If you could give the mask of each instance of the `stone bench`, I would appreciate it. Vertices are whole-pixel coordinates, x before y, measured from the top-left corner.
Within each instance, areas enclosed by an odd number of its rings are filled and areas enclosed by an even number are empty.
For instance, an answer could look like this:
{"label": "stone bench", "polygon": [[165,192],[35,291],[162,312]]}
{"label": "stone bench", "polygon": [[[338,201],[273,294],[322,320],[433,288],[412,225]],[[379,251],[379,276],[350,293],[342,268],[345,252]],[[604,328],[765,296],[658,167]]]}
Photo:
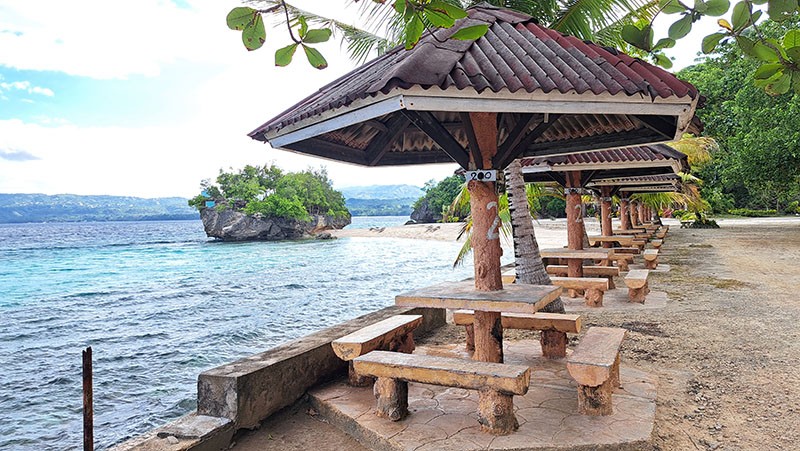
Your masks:
{"label": "stone bench", "polygon": [[619,254],[628,254],[637,255],[641,252],[640,251],[639,247],[620,247],[616,248],[612,248],[613,252]]}
{"label": "stone bench", "polygon": [[[511,313],[501,313],[501,324],[504,329],[515,329],[537,331],[542,331],[540,341],[542,348],[542,353],[544,357],[552,359],[562,358],[566,356],[567,339],[566,334],[571,333],[576,334],[580,332],[582,325],[581,315],[538,312],[533,314]],[[466,330],[466,348],[470,351],[474,350],[474,332],[473,328],[474,314],[473,310],[457,310],[453,312],[454,325],[464,325]]]}
{"label": "stone bench", "polygon": [[597,307],[601,307],[605,291],[609,291],[609,284],[607,279],[602,278],[580,277],[565,277],[551,276],[552,284],[569,290],[570,296],[574,298],[573,293],[577,293],[577,289],[585,292],[584,296],[587,306]]}
{"label": "stone bench", "polygon": [[627,330],[621,328],[591,327],[580,341],[578,345],[567,359],[567,370],[578,385],[578,412],[587,415],[609,415],[613,413],[612,402],[612,391],[620,386],[619,367],[620,362],[619,351]]}
{"label": "stone bench", "polygon": [[509,434],[518,428],[518,422],[514,414],[513,403],[513,395],[524,395],[528,390],[530,382],[530,368],[526,366],[484,362],[445,357],[399,353],[384,351],[374,351],[353,360],[354,366],[358,373],[375,377],[374,393],[377,399],[376,415],[396,422],[408,416],[408,382],[413,382],[475,390],[480,392],[478,407],[478,421],[484,431],[499,435]]}
{"label": "stone bench", "polygon": [[630,270],[625,277],[625,283],[629,290],[628,294],[630,302],[644,303],[646,295],[650,292],[647,280],[650,271],[646,269],[640,269],[638,270]]}
{"label": "stone bench", "polygon": [[643,253],[644,264],[646,269],[656,269],[658,265],[658,259],[659,249],[646,249]]}
{"label": "stone bench", "polygon": [[[610,266],[602,266],[590,265],[588,266],[583,266],[582,268],[584,276],[597,277],[603,277],[607,279],[609,283],[609,289],[614,289],[615,287],[613,277],[621,275],[618,267]],[[568,265],[550,265],[546,267],[546,272],[551,275],[558,276],[568,276]]]}
{"label": "stone bench", "polygon": [[341,359],[349,362],[349,383],[354,386],[365,386],[371,383],[371,379],[366,378],[354,371],[353,360],[374,350],[396,351],[410,354],[415,348],[413,337],[413,332],[422,322],[422,315],[396,315],[365,327],[333,341],[331,344],[336,355]]}
{"label": "stone bench", "polygon": [[651,240],[651,245],[656,249],[660,249],[663,243],[663,240],[661,239],[655,239]]}

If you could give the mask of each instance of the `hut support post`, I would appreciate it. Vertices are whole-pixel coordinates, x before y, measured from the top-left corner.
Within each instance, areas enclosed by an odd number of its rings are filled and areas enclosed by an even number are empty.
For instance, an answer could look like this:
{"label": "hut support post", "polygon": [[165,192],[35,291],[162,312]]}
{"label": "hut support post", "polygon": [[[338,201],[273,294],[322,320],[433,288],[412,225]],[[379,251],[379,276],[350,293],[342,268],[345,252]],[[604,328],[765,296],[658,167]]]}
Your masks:
{"label": "hut support post", "polygon": [[[607,186],[603,186],[601,189],[601,235],[605,236],[609,236],[613,235],[612,226],[612,216],[611,188]],[[611,247],[611,242],[604,242],[602,247]]]}
{"label": "hut support post", "polygon": [[[583,249],[583,245],[584,227],[582,213],[582,204],[580,191],[581,183],[581,171],[571,171],[566,173],[566,187],[565,191],[566,197],[567,230],[568,238],[568,249],[580,250]],[[568,277],[583,277],[582,266],[582,260],[568,259]],[[580,290],[571,290],[569,294],[572,298],[578,295]]]}
{"label": "hut support post", "polygon": [[639,220],[640,224],[647,222],[647,207],[640,201],[638,205],[639,215]]}
{"label": "hut support post", "polygon": [[[502,290],[502,281],[500,267],[500,261],[502,250],[499,239],[500,220],[498,214],[498,196],[493,182],[470,181],[468,185],[473,223],[472,238],[476,290],[483,291]],[[502,334],[502,326],[500,322],[500,313],[475,311],[474,327],[475,352],[473,358],[480,361],[503,363]],[[497,113],[469,113],[482,161],[470,161],[480,169],[492,169],[492,157],[497,153]]]}
{"label": "hut support post", "polygon": [[631,217],[631,224],[634,228],[640,225],[639,214],[639,205],[638,201],[633,201],[630,203],[630,207],[629,209]]}
{"label": "hut support post", "polygon": [[627,230],[631,228],[631,225],[629,213],[630,202],[627,197],[620,197],[620,204],[619,213],[621,225],[620,228],[624,230]]}

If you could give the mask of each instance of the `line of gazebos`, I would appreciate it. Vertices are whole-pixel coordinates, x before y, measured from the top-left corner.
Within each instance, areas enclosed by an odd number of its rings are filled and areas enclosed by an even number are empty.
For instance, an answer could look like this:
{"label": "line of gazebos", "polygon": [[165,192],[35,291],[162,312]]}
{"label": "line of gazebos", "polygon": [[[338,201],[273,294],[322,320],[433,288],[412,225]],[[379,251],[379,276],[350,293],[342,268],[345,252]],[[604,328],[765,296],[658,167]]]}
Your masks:
{"label": "line of gazebos", "polygon": [[[659,68],[618,51],[547,29],[526,14],[482,4],[468,10],[468,17],[457,22],[454,28],[426,33],[413,49],[396,48],[327,85],[250,133],[251,137],[281,149],[364,166],[388,166],[456,162],[466,170],[503,170],[513,161],[521,158],[526,181],[556,181],[565,187],[569,225],[568,248],[582,249],[583,237],[580,202],[583,188],[600,190],[602,235],[612,235],[609,198],[617,192],[621,199],[622,229],[630,229],[629,212],[635,223],[650,215],[644,207],[631,208],[626,193],[675,189],[674,173],[687,167],[684,155],[658,143],[679,139],[685,131],[698,132],[700,126],[694,115],[702,100],[694,86]],[[474,361],[490,364],[503,363],[502,313],[514,309],[532,313],[553,300],[560,293],[551,286],[502,286],[497,208],[498,194],[495,182],[473,180],[468,183],[473,223],[474,286],[455,285],[414,297],[420,305],[474,309]],[[508,433],[516,428],[509,389],[480,390],[480,423],[493,433]],[[402,364],[410,358],[387,355],[379,373],[409,378],[415,373]],[[488,33],[472,42],[447,39],[464,26],[488,25]],[[396,401],[401,386],[384,379],[375,390],[381,392]],[[613,373],[620,361],[612,353],[610,366],[584,366]],[[580,271],[580,260],[569,272]],[[483,370],[503,371],[502,366]]]}

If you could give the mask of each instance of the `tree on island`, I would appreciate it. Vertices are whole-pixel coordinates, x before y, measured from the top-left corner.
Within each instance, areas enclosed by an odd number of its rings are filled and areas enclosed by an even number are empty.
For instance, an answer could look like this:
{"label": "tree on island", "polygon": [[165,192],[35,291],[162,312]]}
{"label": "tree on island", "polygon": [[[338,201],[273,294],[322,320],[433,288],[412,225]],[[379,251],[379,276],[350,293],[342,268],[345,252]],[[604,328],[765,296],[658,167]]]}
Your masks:
{"label": "tree on island", "polygon": [[237,172],[231,167],[229,173],[221,170],[215,181],[205,180],[201,182],[202,193],[189,201],[189,205],[201,210],[205,208],[208,201],[214,201],[214,209],[223,209],[232,208],[247,215],[295,219],[301,221],[308,221],[312,215],[324,215],[336,218],[349,218],[350,214],[346,207],[343,195],[334,189],[325,169],[310,169],[300,172],[284,172],[275,165],[269,164],[262,166],[254,166],[248,165]]}

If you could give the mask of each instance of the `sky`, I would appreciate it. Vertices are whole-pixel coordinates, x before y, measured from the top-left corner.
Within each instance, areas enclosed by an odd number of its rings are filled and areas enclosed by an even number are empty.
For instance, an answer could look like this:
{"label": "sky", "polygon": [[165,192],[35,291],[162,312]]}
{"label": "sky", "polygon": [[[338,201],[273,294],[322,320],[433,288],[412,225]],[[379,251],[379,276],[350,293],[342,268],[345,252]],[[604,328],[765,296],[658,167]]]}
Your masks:
{"label": "sky", "polygon": [[[288,171],[325,167],[336,188],[367,185],[408,184],[422,186],[427,180],[446,178],[458,167],[454,164],[380,168],[364,168],[285,152],[249,138],[247,133],[324,85],[355,67],[337,43],[331,42],[320,47],[330,66],[322,71],[311,68],[299,52],[296,61],[286,69],[274,66],[274,50],[290,43],[285,29],[267,28],[267,44],[259,51],[247,52],[241,42],[241,34],[227,29],[224,18],[231,8],[242,4],[239,0],[0,0],[0,193],[115,195],[144,197],[195,196],[203,179],[214,179],[220,170],[273,163]],[[346,7],[347,0],[298,0],[294,5],[351,23],[359,16],[355,7]],[[713,22],[706,33],[695,31],[669,54],[676,58],[676,69],[691,64],[699,47],[699,38],[715,30]]]}

